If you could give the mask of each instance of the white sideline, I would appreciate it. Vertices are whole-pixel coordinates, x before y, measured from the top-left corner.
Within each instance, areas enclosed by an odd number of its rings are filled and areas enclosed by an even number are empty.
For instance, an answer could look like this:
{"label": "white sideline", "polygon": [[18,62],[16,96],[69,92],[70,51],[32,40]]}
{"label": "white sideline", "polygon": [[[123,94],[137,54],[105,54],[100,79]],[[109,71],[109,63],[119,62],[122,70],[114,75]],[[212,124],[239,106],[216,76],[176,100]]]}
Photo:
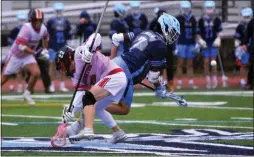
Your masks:
{"label": "white sideline", "polygon": [[[253,127],[237,126],[230,126],[212,125],[208,125],[190,124],[182,124],[174,123],[162,122],[151,120],[116,120],[117,123],[126,124],[152,124],[156,125],[171,126],[182,126],[199,127],[216,128],[223,128],[240,129],[253,129]],[[47,119],[45,118],[52,119],[56,119],[61,120],[61,117],[46,116],[42,116],[26,115],[15,115],[3,114],[0,116],[5,117],[9,117],[26,118],[36,118]],[[94,120],[97,121],[101,121],[98,119]]]}
{"label": "white sideline", "polygon": [[[215,96],[238,96],[243,97],[241,96],[248,97],[253,97],[253,91],[212,91],[206,92],[202,91],[204,92],[175,92],[175,94],[180,95],[198,95]],[[41,98],[45,99],[50,98],[71,98],[72,96],[72,94],[56,94],[52,95],[48,94],[45,94],[41,95],[32,95],[33,98]],[[22,98],[23,100],[23,96],[21,95],[2,95],[1,99],[4,100],[11,100],[19,98],[19,99]],[[141,92],[137,93],[134,93],[135,98],[136,97],[149,96],[154,96],[154,93],[152,92]]]}
{"label": "white sideline", "polygon": [[254,120],[253,116],[252,118],[250,117],[231,117],[231,119],[236,120]]}

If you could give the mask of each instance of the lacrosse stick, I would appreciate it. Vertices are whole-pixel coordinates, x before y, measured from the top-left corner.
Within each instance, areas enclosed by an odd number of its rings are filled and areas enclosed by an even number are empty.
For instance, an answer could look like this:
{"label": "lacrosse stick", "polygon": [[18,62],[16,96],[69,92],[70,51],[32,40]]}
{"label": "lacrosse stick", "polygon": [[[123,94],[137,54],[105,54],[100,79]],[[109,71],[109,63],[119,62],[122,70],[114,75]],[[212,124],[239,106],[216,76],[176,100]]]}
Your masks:
{"label": "lacrosse stick", "polygon": [[[61,147],[65,145],[66,144],[67,128],[67,122],[63,121],[62,124],[60,124],[57,130],[57,132],[55,136],[51,138],[51,145],[54,147]],[[80,84],[81,80],[83,77],[84,72],[86,68],[87,64],[85,63],[82,70],[77,84],[71,100],[71,102],[68,108],[68,112],[71,112],[73,107],[73,102],[75,97]],[[99,30],[103,16],[104,16],[106,9],[108,5],[109,0],[107,0],[106,5],[105,3],[104,9],[100,17],[99,22],[96,29],[94,38],[93,39],[92,43],[89,49],[90,53],[91,51],[95,41],[95,39]]]}
{"label": "lacrosse stick", "polygon": [[222,75],[222,83],[224,88],[228,86],[227,81],[228,81],[228,77],[225,76],[227,75],[225,75],[222,63],[222,61],[219,50],[218,51],[218,58],[221,71]]}
{"label": "lacrosse stick", "polygon": [[[171,92],[167,92],[165,96],[165,98],[168,98],[174,101],[181,107],[187,107],[188,106],[187,102],[183,99],[183,94],[182,96],[178,96],[174,94]],[[153,91],[154,91],[156,90],[152,87],[145,84],[141,82],[140,84],[144,86]]]}

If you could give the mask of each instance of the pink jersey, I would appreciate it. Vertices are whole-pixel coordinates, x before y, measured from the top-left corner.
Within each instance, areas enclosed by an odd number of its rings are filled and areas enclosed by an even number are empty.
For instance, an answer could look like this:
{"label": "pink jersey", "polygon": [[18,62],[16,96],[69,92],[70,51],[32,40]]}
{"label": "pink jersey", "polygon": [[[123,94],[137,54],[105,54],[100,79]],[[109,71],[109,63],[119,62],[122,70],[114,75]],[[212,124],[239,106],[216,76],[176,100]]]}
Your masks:
{"label": "pink jersey", "polygon": [[41,39],[46,39],[47,41],[49,37],[47,29],[43,23],[40,30],[40,32],[36,32],[32,26],[31,23],[24,23],[15,41],[12,45],[9,51],[17,57],[24,57],[30,54],[24,52],[19,49],[19,44],[27,45],[29,47],[34,50],[36,50],[37,46],[38,46]]}
{"label": "pink jersey", "polygon": [[[106,76],[115,69],[119,69],[120,68],[117,64],[110,60],[110,58],[105,56],[99,51],[97,51],[93,56],[90,64],[87,64],[86,69],[84,73],[82,81],[81,80],[80,85],[79,87],[93,85]],[[74,76],[72,79],[73,85],[76,86],[82,70],[85,63],[81,58],[81,55],[76,52],[75,55],[74,59],[75,61],[75,71]]]}

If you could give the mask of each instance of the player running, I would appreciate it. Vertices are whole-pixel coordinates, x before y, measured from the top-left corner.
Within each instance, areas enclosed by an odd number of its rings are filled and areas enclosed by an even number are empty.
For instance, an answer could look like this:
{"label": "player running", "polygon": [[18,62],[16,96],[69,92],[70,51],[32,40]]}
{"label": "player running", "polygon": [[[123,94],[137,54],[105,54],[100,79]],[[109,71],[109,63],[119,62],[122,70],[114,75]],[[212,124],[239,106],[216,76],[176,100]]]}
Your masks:
{"label": "player running", "polygon": [[38,78],[40,75],[40,71],[34,56],[36,52],[36,49],[38,45],[40,40],[42,39],[42,45],[43,49],[40,54],[48,58],[48,51],[47,49],[49,37],[48,34],[47,29],[43,23],[44,16],[40,9],[31,9],[28,15],[29,17],[29,22],[24,24],[13,44],[9,51],[10,51],[10,55],[9,55],[4,67],[3,72],[1,84],[2,85],[7,82],[11,74],[16,74],[19,68],[25,68],[31,75],[28,84],[27,88],[24,92],[23,96],[29,105],[34,105],[35,103],[31,97],[31,93],[33,90]]}
{"label": "player running", "polygon": [[[81,81],[74,99],[73,104],[73,108],[71,112],[67,112],[64,108],[63,115],[64,122],[68,122],[74,118],[75,113],[83,112],[80,121],[77,121],[67,127],[67,132],[70,139],[81,138],[83,137],[83,134],[87,138],[92,138],[94,134],[93,131],[93,123],[95,115],[101,119],[107,126],[113,130],[114,134],[121,135],[124,140],[125,134],[116,123],[113,118],[111,114],[105,110],[107,106],[114,102],[118,103],[124,93],[127,83],[127,79],[125,74],[121,68],[107,57],[104,56],[98,49],[101,45],[101,37],[98,33],[91,52],[89,52],[89,48],[95,35],[93,33],[88,39],[84,45],[77,47],[74,55],[74,50],[67,46],[66,46],[58,52],[56,60],[56,67],[60,72],[72,77],[72,82],[75,87],[81,74],[82,69],[85,64],[88,64],[84,72],[83,78]],[[113,138],[108,142],[115,143],[121,139],[115,139],[113,135]],[[85,87],[89,86],[93,85],[90,90],[85,90],[84,86]],[[86,123],[85,128],[84,127],[84,122]]]}

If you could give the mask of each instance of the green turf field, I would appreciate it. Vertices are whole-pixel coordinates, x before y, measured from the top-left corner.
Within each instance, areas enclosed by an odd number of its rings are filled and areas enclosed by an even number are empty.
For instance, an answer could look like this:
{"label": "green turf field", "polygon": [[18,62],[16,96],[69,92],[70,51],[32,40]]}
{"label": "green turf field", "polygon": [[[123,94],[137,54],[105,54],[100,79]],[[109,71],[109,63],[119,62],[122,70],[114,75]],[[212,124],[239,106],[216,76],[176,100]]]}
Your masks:
{"label": "green turf field", "polygon": [[[113,116],[124,131],[129,134],[148,133],[175,134],[177,131],[186,129],[190,131],[202,129],[225,131],[234,132],[249,133],[253,132],[253,96],[247,96],[243,94],[240,96],[226,95],[199,95],[201,94],[191,95],[191,91],[178,91],[181,92],[189,92],[185,95],[185,99],[192,104],[185,108],[180,108],[170,101],[166,99],[160,99],[153,96],[142,96],[142,94],[152,94],[148,91],[143,91],[134,97],[134,106],[129,114],[124,116]],[[51,137],[55,134],[57,126],[60,124],[63,104],[69,104],[71,93],[69,95],[58,97],[54,93],[52,98],[35,98],[36,106],[29,106],[25,104],[21,98],[17,97],[12,97],[8,94],[3,94],[3,96],[8,96],[8,98],[2,96],[2,137]],[[206,139],[202,139],[202,142],[206,142],[212,144],[225,144],[248,147],[253,147],[253,135],[251,139],[226,139],[219,139],[212,134]],[[42,153],[34,151],[29,151],[21,150],[16,152],[6,151],[2,152],[2,155],[10,155],[14,156],[21,155],[62,155],[62,153],[46,151]],[[99,119],[96,119],[95,126],[95,134],[111,134],[111,130],[101,123]],[[84,155],[84,153],[71,152],[66,155]],[[85,153],[87,155],[105,155],[105,154],[93,152],[94,153]],[[139,152],[135,155],[150,155],[149,153]],[[114,154],[108,153],[111,155],[120,155],[123,153],[119,152]],[[127,153],[122,154],[125,155],[132,155]],[[136,153],[132,151],[133,155]]]}

